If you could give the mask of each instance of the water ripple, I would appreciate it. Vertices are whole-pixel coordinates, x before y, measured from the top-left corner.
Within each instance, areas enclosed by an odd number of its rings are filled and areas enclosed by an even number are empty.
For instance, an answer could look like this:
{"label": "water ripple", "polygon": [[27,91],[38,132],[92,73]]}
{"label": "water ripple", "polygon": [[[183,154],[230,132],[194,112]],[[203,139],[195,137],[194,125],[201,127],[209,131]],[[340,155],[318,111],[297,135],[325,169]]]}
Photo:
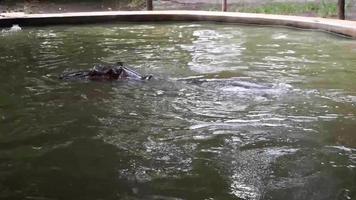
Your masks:
{"label": "water ripple", "polygon": [[[354,51],[350,49],[351,41],[332,38],[319,33],[260,27],[242,27],[234,25],[198,24],[124,24],[28,28],[15,34],[0,34],[0,86],[0,155],[1,187],[18,199],[27,196],[59,197],[64,194],[69,194],[71,199],[77,197],[72,191],[78,189],[94,197],[122,198],[162,199],[166,198],[187,199],[337,199],[339,194],[343,197],[353,197],[351,192],[356,163],[355,148],[355,66]],[[138,72],[153,74],[154,80],[143,82],[118,81],[108,82],[81,81],[65,82],[57,79],[58,75],[67,70],[73,71],[90,68],[96,64],[111,64],[121,60]],[[14,192],[7,183],[17,187]],[[93,186],[103,184],[103,189]]]}

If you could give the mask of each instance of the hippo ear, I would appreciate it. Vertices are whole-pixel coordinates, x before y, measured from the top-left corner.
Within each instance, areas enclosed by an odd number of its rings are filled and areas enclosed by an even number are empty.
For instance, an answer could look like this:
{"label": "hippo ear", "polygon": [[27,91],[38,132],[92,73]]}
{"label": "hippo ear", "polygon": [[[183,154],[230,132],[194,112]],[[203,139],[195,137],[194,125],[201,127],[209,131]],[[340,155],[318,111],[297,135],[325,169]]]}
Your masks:
{"label": "hippo ear", "polygon": [[123,62],[119,61],[116,63],[118,66],[123,66]]}

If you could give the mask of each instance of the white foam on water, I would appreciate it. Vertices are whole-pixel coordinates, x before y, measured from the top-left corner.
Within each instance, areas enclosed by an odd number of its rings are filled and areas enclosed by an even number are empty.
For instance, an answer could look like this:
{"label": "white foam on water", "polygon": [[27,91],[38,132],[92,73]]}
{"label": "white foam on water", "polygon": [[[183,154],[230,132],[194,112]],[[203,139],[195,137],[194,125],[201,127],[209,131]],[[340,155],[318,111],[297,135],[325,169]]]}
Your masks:
{"label": "white foam on water", "polygon": [[13,26],[12,24],[12,27],[8,29],[4,29],[0,32],[3,33],[7,33],[18,32],[22,30],[22,29],[18,24],[14,24]]}

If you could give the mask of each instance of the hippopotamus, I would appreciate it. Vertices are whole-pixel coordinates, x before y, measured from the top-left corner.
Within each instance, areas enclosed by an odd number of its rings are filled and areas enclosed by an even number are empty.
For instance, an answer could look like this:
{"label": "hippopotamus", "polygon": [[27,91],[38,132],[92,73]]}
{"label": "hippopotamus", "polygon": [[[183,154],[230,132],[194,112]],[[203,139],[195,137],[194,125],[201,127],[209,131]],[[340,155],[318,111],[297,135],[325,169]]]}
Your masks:
{"label": "hippopotamus", "polygon": [[108,66],[98,65],[94,66],[92,69],[80,71],[70,72],[62,74],[59,78],[61,79],[68,80],[82,79],[93,80],[148,80],[152,78],[152,75],[147,75],[143,76],[133,70],[126,67],[124,67],[122,62],[117,62],[117,64],[115,65],[106,65]]}

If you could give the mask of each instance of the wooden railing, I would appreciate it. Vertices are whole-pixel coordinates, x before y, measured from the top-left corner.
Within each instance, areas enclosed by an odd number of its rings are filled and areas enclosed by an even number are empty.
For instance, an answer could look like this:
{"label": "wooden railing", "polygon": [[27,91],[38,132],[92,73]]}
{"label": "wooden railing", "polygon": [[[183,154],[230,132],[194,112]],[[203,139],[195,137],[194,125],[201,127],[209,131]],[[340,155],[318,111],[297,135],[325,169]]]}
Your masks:
{"label": "wooden railing", "polygon": [[[345,0],[338,0],[338,18],[342,20],[346,19],[345,18]],[[146,0],[147,10],[153,10],[153,0]],[[225,12],[227,11],[227,0],[221,0],[222,2],[222,11]]]}

